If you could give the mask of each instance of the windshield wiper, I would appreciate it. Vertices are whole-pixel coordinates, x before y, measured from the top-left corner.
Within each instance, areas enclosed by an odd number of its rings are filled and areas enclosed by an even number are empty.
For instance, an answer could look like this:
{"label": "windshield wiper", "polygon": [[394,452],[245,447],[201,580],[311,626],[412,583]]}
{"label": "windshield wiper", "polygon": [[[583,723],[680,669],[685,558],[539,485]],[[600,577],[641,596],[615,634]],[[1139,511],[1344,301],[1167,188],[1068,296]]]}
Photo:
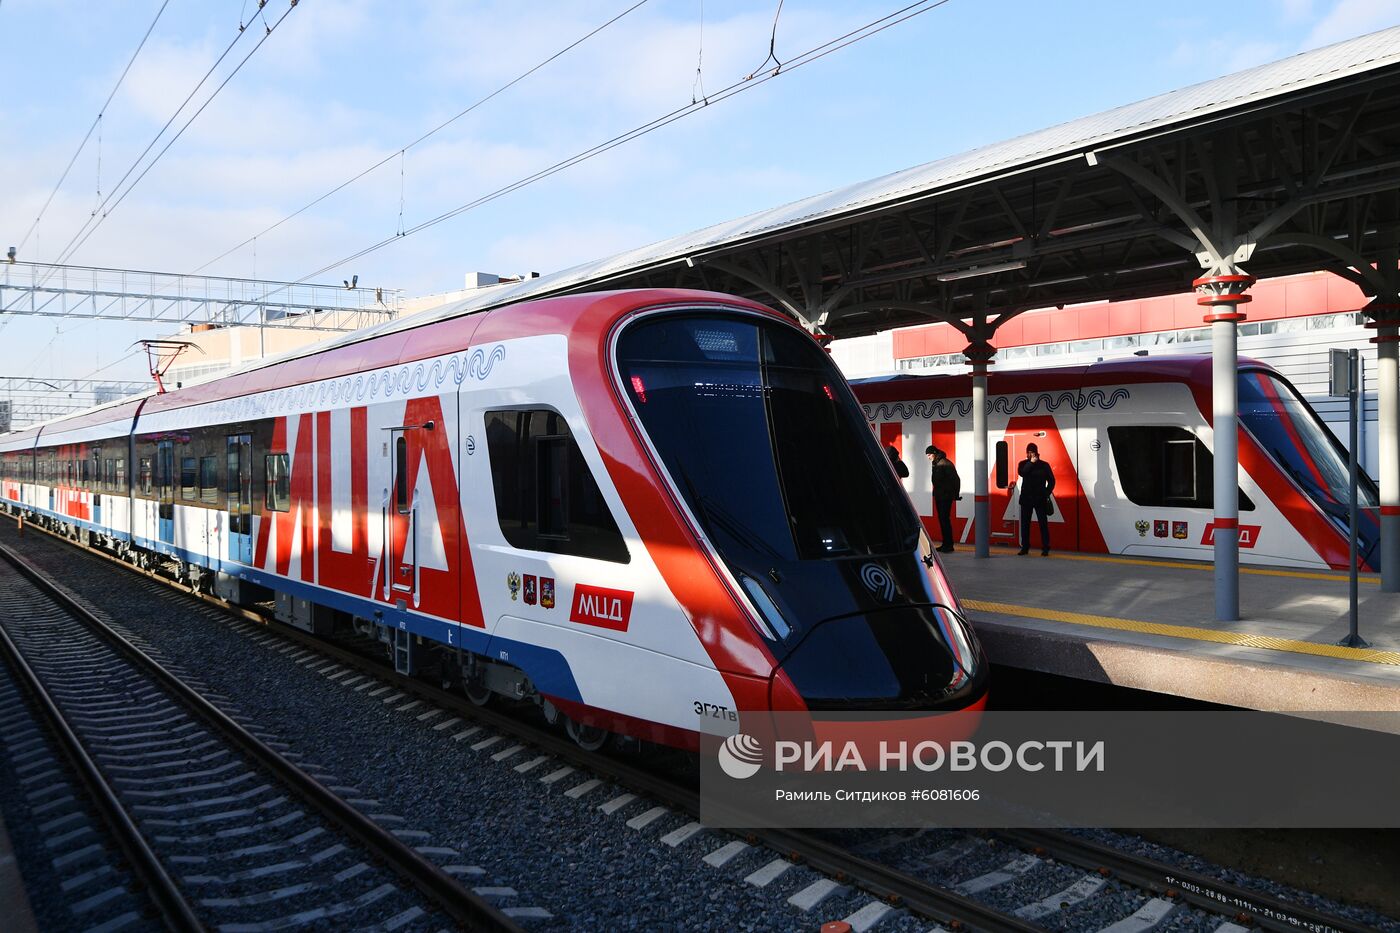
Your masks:
{"label": "windshield wiper", "polygon": [[733,516],[711,498],[700,493],[688,474],[679,469],[680,476],[685,485],[690,497],[706,518],[742,545],[754,551],[760,552],[778,561],[782,561],[783,557],[754,531]]}

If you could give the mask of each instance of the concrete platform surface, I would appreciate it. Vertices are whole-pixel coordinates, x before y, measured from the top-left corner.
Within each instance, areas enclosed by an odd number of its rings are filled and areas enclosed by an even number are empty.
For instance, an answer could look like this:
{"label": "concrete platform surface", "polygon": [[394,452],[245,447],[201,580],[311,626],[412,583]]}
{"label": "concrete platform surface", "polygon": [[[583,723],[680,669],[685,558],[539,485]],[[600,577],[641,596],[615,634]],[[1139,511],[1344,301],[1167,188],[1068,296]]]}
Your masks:
{"label": "concrete platform surface", "polygon": [[1062,553],[1047,557],[994,548],[990,559],[977,560],[967,548],[943,556],[948,573],[993,662],[1018,667],[1247,708],[1299,711],[1400,710],[1400,594],[1380,593],[1377,575],[1363,574],[1360,587],[1360,633],[1373,647],[1355,650],[1335,644],[1348,632],[1348,581],[1345,573],[1248,567],[1240,572],[1241,622],[1219,623],[1214,620],[1213,567],[1205,563]]}

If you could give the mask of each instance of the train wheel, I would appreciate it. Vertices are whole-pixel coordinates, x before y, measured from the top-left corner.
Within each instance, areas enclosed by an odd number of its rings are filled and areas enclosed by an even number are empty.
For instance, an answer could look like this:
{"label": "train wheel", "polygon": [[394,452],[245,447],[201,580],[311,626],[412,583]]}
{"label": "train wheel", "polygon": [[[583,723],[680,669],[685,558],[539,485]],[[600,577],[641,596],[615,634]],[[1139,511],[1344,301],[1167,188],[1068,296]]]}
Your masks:
{"label": "train wheel", "polygon": [[494,692],[490,690],[480,678],[462,678],[462,689],[467,698],[476,706],[485,706],[489,704],[494,696]]}
{"label": "train wheel", "polygon": [[569,717],[566,721],[566,730],[569,736],[582,748],[587,751],[594,752],[599,750],[606,744],[610,734],[607,730],[594,726],[579,723]]}

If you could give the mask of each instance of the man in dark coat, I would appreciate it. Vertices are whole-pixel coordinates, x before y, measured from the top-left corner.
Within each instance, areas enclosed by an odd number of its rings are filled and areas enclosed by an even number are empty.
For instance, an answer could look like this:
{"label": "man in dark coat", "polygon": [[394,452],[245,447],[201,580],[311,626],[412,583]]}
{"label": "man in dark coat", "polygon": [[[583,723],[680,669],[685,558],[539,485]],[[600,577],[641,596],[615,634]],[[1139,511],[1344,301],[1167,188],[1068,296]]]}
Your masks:
{"label": "man in dark coat", "polygon": [[960,478],[955,466],[946,456],[945,452],[930,444],[926,449],[926,455],[932,465],[931,482],[935,507],[942,535],[942,544],[937,550],[943,553],[949,553],[954,550],[951,514],[953,503],[960,498]]}
{"label": "man in dark coat", "polygon": [[885,449],[889,460],[896,473],[901,479],[909,477],[910,473],[908,466],[902,461],[898,449],[891,445],[887,445]]}
{"label": "man in dark coat", "polygon": [[1040,458],[1036,443],[1029,443],[1026,447],[1026,457],[1017,465],[1019,487],[1021,546],[1019,555],[1028,555],[1030,544],[1030,523],[1033,512],[1038,518],[1043,556],[1049,556],[1050,550],[1048,512],[1050,497],[1055,487],[1055,479],[1052,468]]}

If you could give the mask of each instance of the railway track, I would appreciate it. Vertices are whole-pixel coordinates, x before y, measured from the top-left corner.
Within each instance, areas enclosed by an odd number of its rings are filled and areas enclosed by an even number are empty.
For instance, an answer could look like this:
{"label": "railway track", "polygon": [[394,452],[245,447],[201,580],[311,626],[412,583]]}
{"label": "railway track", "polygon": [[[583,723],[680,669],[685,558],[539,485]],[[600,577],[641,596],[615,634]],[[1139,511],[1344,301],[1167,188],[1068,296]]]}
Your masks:
{"label": "railway track", "polygon": [[[397,674],[377,657],[267,621],[263,616],[189,590],[157,574],[138,570],[152,580],[224,609],[244,631],[265,631],[299,646],[292,656],[313,653],[327,662],[306,665],[338,678],[346,669],[396,692],[440,708],[471,726],[454,735],[515,770],[532,772],[575,799],[612,794],[599,808],[608,813],[635,814],[624,825],[640,833],[666,815],[689,819],[657,840],[664,847],[704,846],[703,863],[720,870],[733,863],[754,868],[742,880],[765,887],[801,865],[819,876],[786,899],[786,906],[814,919],[822,915],[821,905],[855,890],[865,892],[864,903],[844,918],[857,932],[886,924],[907,928],[916,916],[950,930],[1021,931],[1062,928],[1143,931],[1165,928],[1237,933],[1247,930],[1295,931],[1299,929],[1361,933],[1373,928],[1189,871],[1056,832],[951,833],[916,859],[903,858],[904,842],[899,833],[855,850],[823,834],[791,830],[752,830],[736,836],[707,832],[695,819],[699,800],[693,787],[629,761],[585,751],[555,731],[497,709],[477,707],[455,693]],[[1017,899],[1005,895],[1008,883],[1047,866],[1055,866],[1064,882]],[[986,862],[989,870],[955,881],[930,879],[941,869],[976,857]],[[1093,905],[1111,888],[1117,913],[1093,914]],[[1062,922],[1068,911],[1077,911],[1074,924]],[[100,552],[92,552],[130,569],[135,569]],[[755,867],[754,853],[767,852]]]}
{"label": "railway track", "polygon": [[[7,547],[0,546],[0,647],[14,677],[86,788],[89,800],[123,855],[116,863],[84,868],[112,878],[96,895],[118,902],[128,899],[128,887],[139,887],[143,911],[122,903],[124,912],[109,919],[119,926],[155,914],[169,929],[263,931],[322,921],[399,929],[435,929],[453,923],[469,929],[519,931],[516,923],[234,720],[194,687],[134,646]],[[93,832],[73,796],[75,810],[49,817],[50,842]],[[91,850],[84,861],[102,861]],[[124,884],[127,874],[140,885]]]}

